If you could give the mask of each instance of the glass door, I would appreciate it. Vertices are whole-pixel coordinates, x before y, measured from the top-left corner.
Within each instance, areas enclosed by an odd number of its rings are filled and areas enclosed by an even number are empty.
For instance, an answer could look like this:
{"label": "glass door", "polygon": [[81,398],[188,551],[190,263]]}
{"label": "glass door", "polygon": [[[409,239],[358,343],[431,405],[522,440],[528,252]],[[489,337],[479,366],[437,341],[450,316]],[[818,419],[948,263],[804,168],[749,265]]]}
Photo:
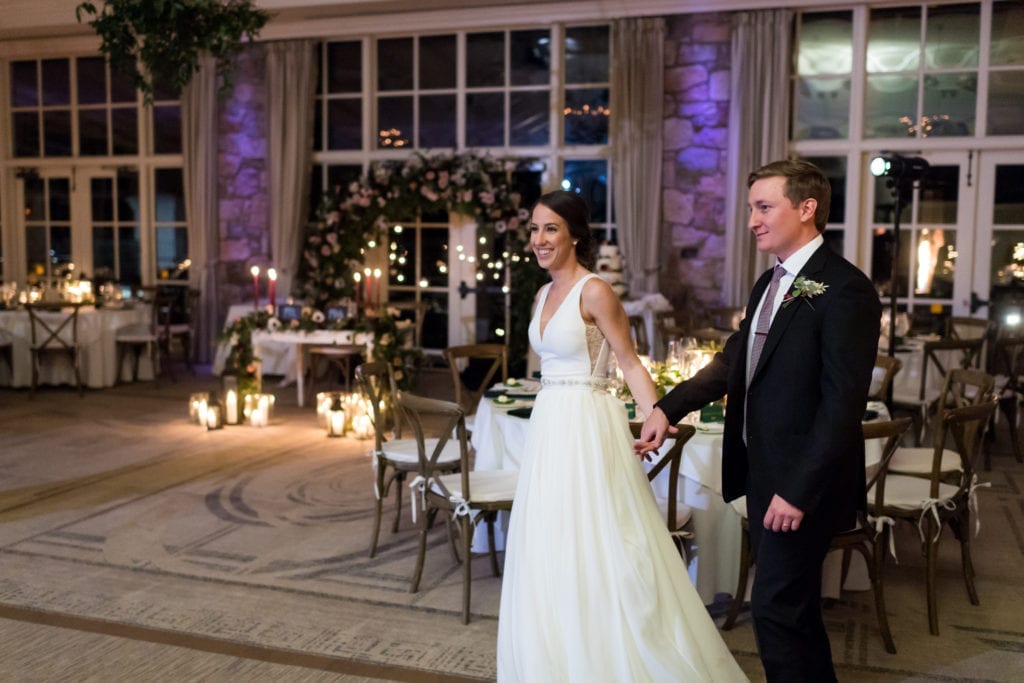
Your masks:
{"label": "glass door", "polygon": [[978,245],[991,245],[991,249],[979,249],[972,290],[974,316],[986,316],[1003,326],[1018,327],[1024,317],[1024,155],[1019,151],[982,152],[980,159],[978,176],[977,241]]}
{"label": "glass door", "polygon": [[[951,315],[969,315],[976,238],[974,226],[974,189],[971,185],[970,158],[966,152],[936,152],[922,155],[931,165],[922,181],[903,199],[899,217],[899,237],[895,287],[899,309],[910,313],[912,331],[916,333],[944,333],[946,319]],[[889,177],[875,177],[865,172],[868,178],[868,194],[872,210],[870,275],[884,302],[889,302],[893,287],[893,246],[895,242],[895,201]]]}
{"label": "glass door", "polygon": [[43,285],[64,276],[73,265],[72,226],[72,175],[69,169],[42,171],[26,170],[18,173],[18,195],[22,200],[23,211],[18,213],[23,222],[22,228],[25,239],[25,260],[27,285]]}

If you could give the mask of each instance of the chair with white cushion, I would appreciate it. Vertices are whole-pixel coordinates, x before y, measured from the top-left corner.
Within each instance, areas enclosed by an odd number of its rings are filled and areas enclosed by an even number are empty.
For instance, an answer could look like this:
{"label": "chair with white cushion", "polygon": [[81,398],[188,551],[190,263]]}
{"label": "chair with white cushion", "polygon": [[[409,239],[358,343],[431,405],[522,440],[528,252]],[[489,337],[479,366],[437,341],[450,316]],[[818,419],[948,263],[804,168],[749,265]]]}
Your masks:
{"label": "chair with white cushion", "polygon": [[[371,417],[374,427],[375,445],[373,455],[375,506],[375,518],[369,555],[375,557],[378,544],[383,510],[383,504],[393,485],[395,492],[395,516],[392,528],[393,534],[398,532],[402,511],[402,494],[408,474],[419,472],[419,457],[416,440],[412,438],[402,438],[401,430],[402,422],[394,401],[395,392],[389,364],[382,362],[361,363],[355,370],[356,381],[371,407]],[[446,473],[457,471],[462,464],[457,442],[447,442],[438,459],[438,468]],[[438,439],[427,439],[427,447],[432,448],[438,443]],[[386,436],[388,431],[394,436],[390,440]]]}
{"label": "chair with white cushion", "polygon": [[[469,623],[472,574],[471,548],[474,527],[483,521],[487,526],[492,570],[495,576],[500,575],[494,539],[494,526],[499,511],[511,511],[519,471],[502,470],[472,471],[464,413],[458,404],[402,392],[397,397],[397,403],[414,430],[418,449],[419,467],[413,501],[420,515],[420,538],[416,565],[411,582],[410,593],[418,591],[424,565],[428,534],[439,512],[446,523],[453,555],[463,566],[463,623]],[[452,473],[442,459],[449,442],[458,447],[461,464],[459,471]],[[441,422],[438,441],[425,438],[424,417],[428,415]],[[457,532],[461,542],[461,559],[455,537]]]}
{"label": "chair with white cushion", "polygon": [[[960,544],[962,571],[969,600],[974,605],[980,604],[973,580],[975,573],[970,552],[970,539],[976,529],[972,528],[972,515],[976,514],[976,489],[978,485],[974,464],[983,439],[984,429],[996,408],[997,400],[991,399],[983,403],[947,409],[943,414],[933,452],[932,468],[927,478],[894,473],[886,467],[882,467],[876,483],[877,494],[869,504],[869,512],[878,520],[905,521],[917,526],[922,540],[922,552],[926,560],[926,589],[929,629],[934,636],[939,634],[937,607],[936,578],[939,562],[938,549],[942,531],[947,524]],[[950,482],[941,471],[941,464],[945,456],[944,444],[948,435],[953,438],[960,463],[959,474]],[[885,539],[892,532],[884,525],[876,547],[886,547]]]}
{"label": "chair with white cushion", "polygon": [[[989,401],[993,397],[994,377],[979,370],[955,368],[947,373],[942,391],[936,403],[936,413],[933,423],[937,427],[945,411],[951,408],[980,404]],[[925,477],[929,476],[933,467],[934,447],[899,447],[889,464],[889,471],[896,473]],[[947,444],[934,441],[933,446],[942,446],[942,457],[938,465],[941,474],[946,475],[961,471],[961,460],[959,454]],[[944,438],[936,427],[932,429],[934,439]]]}
{"label": "chair with white cushion", "polygon": [[65,356],[72,366],[76,386],[81,396],[85,392],[81,377],[81,354],[82,348],[79,338],[79,311],[83,304],[77,303],[58,303],[41,302],[24,304],[29,315],[31,335],[30,348],[32,367],[30,398],[34,397],[38,384],[40,367],[44,358],[55,356]]}

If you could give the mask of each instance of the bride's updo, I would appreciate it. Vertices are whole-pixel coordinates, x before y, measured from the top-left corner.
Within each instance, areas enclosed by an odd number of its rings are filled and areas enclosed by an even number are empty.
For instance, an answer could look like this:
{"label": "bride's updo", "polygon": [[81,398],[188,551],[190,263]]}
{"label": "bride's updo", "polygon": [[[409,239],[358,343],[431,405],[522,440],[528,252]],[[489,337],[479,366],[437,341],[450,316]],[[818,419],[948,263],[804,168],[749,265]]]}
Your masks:
{"label": "bride's updo", "polygon": [[543,205],[561,217],[566,222],[571,236],[576,241],[575,250],[577,261],[588,270],[593,270],[596,262],[596,241],[589,225],[589,210],[585,202],[578,194],[560,190],[545,193],[539,198],[534,206]]}

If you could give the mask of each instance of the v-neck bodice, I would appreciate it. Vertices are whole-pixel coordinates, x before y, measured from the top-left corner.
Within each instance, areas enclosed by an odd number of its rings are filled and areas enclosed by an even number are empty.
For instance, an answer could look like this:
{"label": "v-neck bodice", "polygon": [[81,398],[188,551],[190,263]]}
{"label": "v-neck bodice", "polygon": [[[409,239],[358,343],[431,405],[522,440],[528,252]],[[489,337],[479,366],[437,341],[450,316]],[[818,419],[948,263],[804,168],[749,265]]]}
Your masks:
{"label": "v-neck bodice", "polygon": [[547,322],[542,333],[540,327],[545,304],[551,288],[551,283],[543,287],[529,330],[530,344],[540,357],[542,377],[550,379],[574,379],[605,378],[608,353],[607,343],[596,325],[584,322],[580,309],[580,300],[584,283],[596,275],[591,273],[583,277],[574,285]]}

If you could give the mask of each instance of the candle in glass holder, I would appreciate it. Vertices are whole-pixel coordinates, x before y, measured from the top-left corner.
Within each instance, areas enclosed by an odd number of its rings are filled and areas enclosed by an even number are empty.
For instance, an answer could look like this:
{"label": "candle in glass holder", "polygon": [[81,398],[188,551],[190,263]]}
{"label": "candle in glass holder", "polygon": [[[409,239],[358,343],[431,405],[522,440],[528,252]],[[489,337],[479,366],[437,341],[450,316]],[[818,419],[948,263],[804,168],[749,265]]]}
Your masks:
{"label": "candle in glass holder", "polygon": [[259,289],[258,280],[260,269],[258,265],[254,265],[249,269],[253,279],[254,310],[258,309],[259,295]]}
{"label": "candle in glass holder", "polygon": [[197,424],[205,424],[206,413],[206,409],[209,399],[209,395],[206,391],[199,393],[194,393],[190,395],[189,404],[189,418],[192,423]]}
{"label": "candle in glass holder", "polygon": [[276,269],[270,267],[267,272],[268,280],[268,299],[270,307],[275,307],[276,303],[275,294],[277,275]]}
{"label": "candle in glass holder", "polygon": [[207,430],[216,430],[222,428],[222,414],[221,407],[218,403],[207,406],[205,418],[205,425]]}
{"label": "candle in glass holder", "polygon": [[234,425],[238,423],[238,394],[236,389],[230,389],[226,391],[224,399],[225,421],[227,425]]}
{"label": "candle in glass holder", "polygon": [[344,435],[346,426],[346,411],[343,406],[340,396],[335,396],[325,413],[326,425],[326,432],[328,437],[340,437]]}
{"label": "candle in glass holder", "polygon": [[358,270],[353,273],[354,289],[354,296],[357,313],[360,304],[361,298],[360,294],[362,275]]}

